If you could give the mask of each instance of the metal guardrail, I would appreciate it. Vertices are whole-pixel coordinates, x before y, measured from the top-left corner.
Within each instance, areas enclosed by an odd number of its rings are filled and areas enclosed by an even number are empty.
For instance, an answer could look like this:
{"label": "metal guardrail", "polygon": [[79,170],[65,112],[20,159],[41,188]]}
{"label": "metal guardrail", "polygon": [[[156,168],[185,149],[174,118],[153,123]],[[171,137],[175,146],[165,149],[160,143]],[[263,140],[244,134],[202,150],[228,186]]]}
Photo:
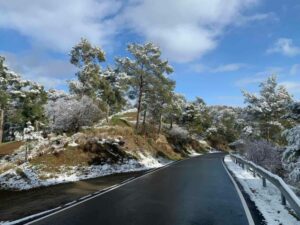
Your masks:
{"label": "metal guardrail", "polygon": [[300,200],[298,197],[291,189],[283,180],[282,178],[272,173],[250,161],[244,159],[240,156],[230,153],[231,158],[233,159],[235,163],[240,164],[240,165],[243,169],[247,169],[252,171],[254,176],[260,176],[262,180],[262,183],[263,187],[267,187],[267,180],[271,183],[276,187],[278,188],[281,193],[281,201],[284,206],[288,202],[290,206],[294,211],[299,218],[300,218]]}

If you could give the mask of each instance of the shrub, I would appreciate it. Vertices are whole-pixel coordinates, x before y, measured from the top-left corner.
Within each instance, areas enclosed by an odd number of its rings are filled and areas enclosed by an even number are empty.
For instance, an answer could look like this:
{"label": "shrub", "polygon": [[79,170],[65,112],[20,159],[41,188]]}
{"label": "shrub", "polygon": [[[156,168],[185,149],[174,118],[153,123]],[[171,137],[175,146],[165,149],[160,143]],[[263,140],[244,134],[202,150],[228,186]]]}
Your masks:
{"label": "shrub", "polygon": [[78,132],[81,127],[85,126],[89,126],[101,118],[102,113],[97,105],[93,101],[93,100],[86,96],[84,96],[79,100],[72,98],[68,99],[62,98],[54,102],[49,102],[46,106],[45,110],[48,117],[50,121],[50,126],[53,131],[60,132]]}
{"label": "shrub", "polygon": [[21,168],[17,168],[16,171],[17,174],[23,178],[25,179],[29,178],[27,176]]}
{"label": "shrub", "polygon": [[272,172],[277,174],[282,175],[282,165],[281,161],[283,150],[282,148],[278,147],[271,143],[267,141],[262,139],[263,140],[256,140],[248,141],[250,140],[245,141],[245,143],[242,150],[244,153],[243,153],[247,159],[259,165],[264,167]]}

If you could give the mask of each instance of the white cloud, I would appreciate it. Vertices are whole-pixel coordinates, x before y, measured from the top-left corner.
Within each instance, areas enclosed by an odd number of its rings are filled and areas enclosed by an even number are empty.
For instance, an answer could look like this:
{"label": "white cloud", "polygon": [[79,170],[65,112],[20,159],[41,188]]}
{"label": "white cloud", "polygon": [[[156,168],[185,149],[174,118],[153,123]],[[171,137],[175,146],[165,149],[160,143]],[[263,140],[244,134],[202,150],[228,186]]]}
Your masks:
{"label": "white cloud", "polygon": [[[29,2],[25,0],[0,1],[0,28],[12,29],[29,39],[32,48],[42,51],[49,50],[56,53],[66,53],[82,37],[86,37],[94,44],[100,45],[106,49],[116,44],[116,35],[124,35],[129,31],[139,35],[149,41],[153,41],[161,47],[165,55],[171,60],[182,62],[192,61],[208,53],[217,47],[220,38],[228,26],[235,26],[238,20],[245,22],[254,21],[259,21],[270,18],[270,14],[257,14],[245,16],[251,8],[257,5],[261,0],[228,0],[225,5],[223,0],[187,0],[183,1],[165,0],[83,0],[33,0]],[[66,61],[43,56],[38,53],[31,51],[29,55],[5,53],[13,69],[23,74],[28,78],[40,81],[47,86],[61,85],[67,79],[71,78],[70,74],[74,74],[74,68]],[[204,71],[227,72],[238,70],[241,65],[227,64],[214,69],[199,66],[195,69]]]}
{"label": "white cloud", "polygon": [[0,28],[6,28],[13,29],[25,36],[30,38],[33,44],[42,46],[57,51],[69,51],[71,47],[83,37],[88,38],[92,43],[103,45],[107,44],[111,37],[115,32],[116,28],[114,23],[109,18],[120,9],[121,3],[116,0],[103,0],[99,1],[95,0],[33,0],[29,1],[23,0],[12,0],[6,1],[0,1]]}
{"label": "white cloud", "polygon": [[235,23],[245,10],[249,9],[256,4],[259,0],[228,0],[225,5],[223,0],[187,0],[183,1],[165,0],[133,0],[134,4],[126,7],[123,16],[129,27],[147,39],[155,42],[160,45],[166,54],[170,59],[182,62],[191,61],[202,56],[215,48],[218,43],[218,39],[221,35],[226,27]]}
{"label": "white cloud", "polygon": [[255,22],[264,21],[279,21],[279,18],[272,12],[268,12],[270,13],[258,13],[253,15],[247,16],[240,16],[240,17],[236,22],[237,25],[242,25]]}
{"label": "white cloud", "polygon": [[234,63],[224,64],[213,67],[211,65],[211,67],[198,63],[194,64],[191,64],[190,67],[191,70],[197,73],[204,73],[202,72],[211,73],[220,73],[233,72],[238,71],[246,67],[248,67],[248,65],[243,63]]}
{"label": "white cloud", "polygon": [[204,65],[199,63],[198,64],[194,64],[190,65],[190,69],[195,72],[197,73],[201,73],[207,71],[208,68]]}
{"label": "white cloud", "polygon": [[280,53],[286,56],[291,56],[289,57],[295,56],[299,54],[300,54],[300,48],[294,44],[292,39],[284,38],[279,38],[275,43],[273,47],[269,48],[267,51],[267,53]]}
{"label": "white cloud", "polygon": [[29,2],[25,0],[2,0],[0,4],[0,28],[14,29],[23,35],[29,38],[32,44],[48,48],[55,51],[66,52],[82,37],[88,38],[92,43],[107,47],[113,46],[116,35],[130,31],[137,33],[149,41],[153,41],[161,46],[166,56],[173,60],[184,62],[193,61],[216,48],[220,37],[228,26],[235,25],[237,21],[258,21],[270,18],[270,13],[245,16],[247,10],[256,5],[262,0],[228,0],[225,5],[223,0],[187,0],[183,1],[165,0],[130,0],[126,1],[118,0],[40,0],[33,0]]}
{"label": "white cloud", "polygon": [[245,77],[236,81],[235,84],[236,86],[240,87],[244,87],[251,84],[255,84],[260,83],[267,79],[267,77],[273,75],[277,75],[281,74],[284,70],[284,68],[280,67],[267,67],[265,70],[257,72],[254,74],[250,76]]}
{"label": "white cloud", "polygon": [[265,79],[266,78],[258,77],[246,77],[248,78],[239,79],[239,80],[235,82],[236,86],[242,87],[246,86],[250,84],[260,83],[264,81]]}
{"label": "white cloud", "polygon": [[300,82],[290,81],[286,81],[279,83],[279,84],[284,86],[289,92],[293,93],[297,94],[295,93],[300,93]]}
{"label": "white cloud", "polygon": [[72,65],[66,60],[49,58],[49,57],[42,54],[38,52],[25,52],[21,54],[16,54],[5,52],[1,52],[1,55],[4,55],[6,59],[6,63],[11,69],[20,74],[26,79],[32,80],[42,84],[47,88],[52,88],[56,87],[60,85],[66,85],[66,80],[71,79],[74,75],[76,68]]}
{"label": "white cloud", "polygon": [[292,66],[290,70],[290,74],[293,75],[300,75],[300,64],[296,64],[292,65]]}
{"label": "white cloud", "polygon": [[211,71],[215,73],[224,72],[232,72],[237,71],[247,66],[245,65],[247,64],[237,63],[233,63],[231,64],[221,65],[217,67],[216,68],[211,70]]}

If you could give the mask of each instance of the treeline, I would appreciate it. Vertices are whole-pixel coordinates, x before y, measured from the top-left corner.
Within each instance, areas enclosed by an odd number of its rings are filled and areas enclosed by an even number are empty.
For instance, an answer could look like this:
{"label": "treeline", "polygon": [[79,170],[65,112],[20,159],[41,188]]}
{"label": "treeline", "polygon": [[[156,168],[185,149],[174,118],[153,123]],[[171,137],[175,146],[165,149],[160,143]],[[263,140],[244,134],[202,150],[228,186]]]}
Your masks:
{"label": "treeline", "polygon": [[17,130],[21,131],[28,120],[39,129],[43,129],[46,133],[53,132],[60,133],[67,132],[72,133],[77,132],[84,126],[90,126],[101,121],[109,121],[109,117],[121,111],[136,107],[135,129],[138,134],[148,135],[153,133],[158,135],[162,132],[179,138],[186,137],[207,141],[214,148],[226,150],[233,148],[238,149],[248,157],[257,162],[265,165],[278,164],[276,171],[289,171],[294,180],[300,180],[300,171],[300,166],[298,162],[300,153],[300,130],[299,126],[300,114],[300,104],[294,101],[292,97],[283,86],[278,85],[275,76],[271,76],[264,82],[260,84],[260,94],[253,94],[243,91],[246,107],[208,106],[199,96],[193,101],[187,101],[184,96],[175,92],[175,82],[169,76],[173,71],[168,61],[163,59],[161,51],[158,47],[151,43],[143,44],[129,44],[127,48],[129,57],[117,57],[113,64],[102,69],[103,63],[106,59],[105,53],[100,47],[94,46],[86,39],[82,40],[70,50],[70,63],[77,67],[76,78],[68,83],[69,93],[56,90],[45,91],[41,85],[23,79],[7,67],[3,57],[0,58],[0,135],[1,142],[4,130],[4,140],[10,140],[14,138],[13,132]]}
{"label": "treeline", "polygon": [[69,93],[56,90],[45,91],[43,86],[33,82],[24,80],[5,65],[4,57],[1,57],[0,66],[0,83],[1,87],[0,104],[1,114],[0,125],[1,135],[0,140],[2,141],[2,134],[4,129],[4,140],[12,140],[14,131],[23,129],[27,121],[31,121],[38,129],[42,129],[48,132],[77,132],[83,126],[89,126],[102,119],[108,120],[109,116],[128,108],[137,107],[135,128],[138,133],[146,134],[150,131],[159,134],[163,128],[163,124],[168,123],[171,129],[174,123],[178,122],[186,103],[185,98],[174,91],[175,82],[167,76],[174,71],[167,61],[162,59],[160,49],[152,43],[142,44],[129,44],[127,48],[130,57],[122,57],[116,58],[115,63],[103,69],[101,64],[106,61],[105,53],[101,48],[94,46],[86,39],[82,39],[70,52],[70,63],[77,67],[76,78],[68,83]]}

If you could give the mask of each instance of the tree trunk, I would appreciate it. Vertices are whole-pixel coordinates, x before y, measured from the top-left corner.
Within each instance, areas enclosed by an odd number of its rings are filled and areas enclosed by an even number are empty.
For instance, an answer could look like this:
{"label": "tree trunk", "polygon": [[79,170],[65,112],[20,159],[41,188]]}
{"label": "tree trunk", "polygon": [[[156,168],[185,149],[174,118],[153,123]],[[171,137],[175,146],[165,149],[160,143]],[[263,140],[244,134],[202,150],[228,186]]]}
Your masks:
{"label": "tree trunk", "polygon": [[38,132],[39,130],[39,121],[36,120],[34,123],[35,125],[35,131]]}
{"label": "tree trunk", "polygon": [[3,137],[3,131],[4,117],[4,110],[0,109],[0,143],[2,143]]}
{"label": "tree trunk", "polygon": [[136,124],[135,129],[138,130],[139,126],[139,122],[140,116],[141,106],[143,91],[143,76],[141,76],[140,79],[139,95],[138,98],[137,111]]}
{"label": "tree trunk", "polygon": [[106,114],[106,118],[107,124],[109,122],[109,118],[110,108],[109,104],[107,104]]}
{"label": "tree trunk", "polygon": [[170,129],[174,128],[173,127],[173,115],[171,115],[170,124],[169,130]]}
{"label": "tree trunk", "polygon": [[146,119],[147,111],[147,107],[145,107],[143,117],[143,132],[145,135],[146,127]]}
{"label": "tree trunk", "polygon": [[28,160],[28,152],[29,144],[27,141],[25,148],[25,162],[29,161]]}
{"label": "tree trunk", "polygon": [[159,124],[158,135],[160,135],[162,124],[162,115],[160,114],[159,120]]}

